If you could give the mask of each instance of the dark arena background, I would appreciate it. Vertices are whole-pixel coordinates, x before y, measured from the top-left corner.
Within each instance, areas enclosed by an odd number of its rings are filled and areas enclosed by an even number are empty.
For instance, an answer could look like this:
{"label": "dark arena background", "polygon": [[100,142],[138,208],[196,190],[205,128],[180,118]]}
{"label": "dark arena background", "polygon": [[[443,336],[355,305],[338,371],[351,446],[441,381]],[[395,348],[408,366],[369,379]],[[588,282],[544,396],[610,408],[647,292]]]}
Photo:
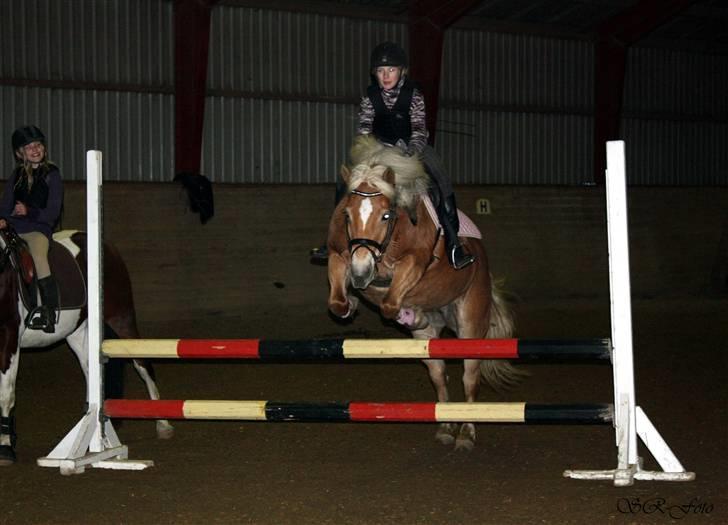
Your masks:
{"label": "dark arena background", "polygon": [[[16,391],[17,463],[0,470],[1,524],[73,523],[438,524],[727,523],[728,503],[725,451],[728,446],[728,119],[728,6],[718,1],[589,0],[391,1],[36,0],[0,2],[0,127],[8,147],[3,179],[11,173],[10,134],[19,125],[35,124],[46,132],[51,159],[60,166],[66,190],[62,229],[85,229],[85,151],[103,151],[105,238],[119,249],[129,267],[140,330],[144,338],[376,339],[409,337],[406,332],[365,305],[351,322],[337,322],[327,312],[327,269],[309,262],[309,250],[324,241],[333,208],[334,183],[355,132],[358,102],[368,82],[369,50],[382,40],[403,44],[427,98],[431,138],[453,179],[459,206],[481,230],[494,276],[507,292],[516,315],[516,337],[524,339],[598,339],[610,337],[610,301],[604,170],[604,142],[620,138],[626,145],[636,398],[695,481],[680,483],[637,481],[630,487],[561,477],[565,469],[611,469],[617,465],[612,426],[479,424],[476,448],[465,453],[436,443],[432,423],[176,421],[174,438],[158,441],[152,420],[113,422],[132,459],[151,459],[155,466],[142,471],[94,469],[70,477],[37,465],[85,412],[85,379],[67,346],[22,351]],[[344,402],[430,402],[436,399],[425,368],[418,360],[268,363],[226,360],[157,360],[154,365],[162,398]],[[505,394],[482,387],[480,402],[612,403],[612,369],[607,363],[517,363],[529,376]],[[143,399],[146,392],[131,366],[125,367],[125,397]],[[453,401],[462,401],[460,361],[447,362]],[[196,207],[208,181],[215,208]],[[645,469],[660,468],[642,446]]]}

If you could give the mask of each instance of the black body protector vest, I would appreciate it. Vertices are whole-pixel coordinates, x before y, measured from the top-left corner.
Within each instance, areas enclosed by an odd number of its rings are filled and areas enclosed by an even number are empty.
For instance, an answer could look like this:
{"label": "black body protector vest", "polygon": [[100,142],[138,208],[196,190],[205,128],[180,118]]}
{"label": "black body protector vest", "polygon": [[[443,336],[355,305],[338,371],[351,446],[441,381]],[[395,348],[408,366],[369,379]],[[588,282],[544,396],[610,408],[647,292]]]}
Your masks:
{"label": "black body protector vest", "polygon": [[33,184],[29,189],[28,185],[28,181],[27,177],[23,176],[22,168],[16,169],[15,179],[14,196],[15,200],[23,203],[29,207],[41,209],[46,208],[49,194],[49,189],[45,177],[45,171],[41,169],[33,170]]}
{"label": "black body protector vest", "polygon": [[381,88],[377,85],[370,85],[367,89],[367,95],[373,106],[375,111],[373,123],[373,134],[382,142],[392,145],[396,144],[399,139],[408,144],[411,137],[412,131],[410,116],[410,107],[415,86],[406,80],[401,87],[397,99],[391,109],[386,107],[381,92]]}

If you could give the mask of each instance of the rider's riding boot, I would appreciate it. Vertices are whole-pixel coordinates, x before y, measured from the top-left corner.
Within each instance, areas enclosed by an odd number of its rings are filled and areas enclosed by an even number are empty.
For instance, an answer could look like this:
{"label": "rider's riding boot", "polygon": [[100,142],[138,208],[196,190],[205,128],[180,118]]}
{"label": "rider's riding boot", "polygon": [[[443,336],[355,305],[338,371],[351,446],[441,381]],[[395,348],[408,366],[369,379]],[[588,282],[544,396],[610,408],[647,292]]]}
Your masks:
{"label": "rider's riding boot", "polygon": [[324,261],[328,259],[328,247],[324,242],[321,246],[311,249],[310,254],[312,261]]}
{"label": "rider's riding boot", "polygon": [[[327,243],[325,242],[318,247],[314,248],[310,251],[311,262],[325,262],[328,258],[328,250]],[[342,178],[337,178],[335,190],[335,208],[346,194],[347,188],[345,183]]]}
{"label": "rider's riding boot", "polygon": [[471,264],[475,261],[475,256],[467,253],[461,243],[458,237],[459,223],[454,195],[449,195],[441,200],[437,209],[438,213],[438,218],[441,224],[445,238],[445,246],[449,262],[457,271]]}
{"label": "rider's riding boot", "polygon": [[59,305],[58,292],[55,280],[52,276],[49,276],[38,280],[39,289],[41,298],[45,323],[42,330],[47,333],[55,333],[56,311]]}

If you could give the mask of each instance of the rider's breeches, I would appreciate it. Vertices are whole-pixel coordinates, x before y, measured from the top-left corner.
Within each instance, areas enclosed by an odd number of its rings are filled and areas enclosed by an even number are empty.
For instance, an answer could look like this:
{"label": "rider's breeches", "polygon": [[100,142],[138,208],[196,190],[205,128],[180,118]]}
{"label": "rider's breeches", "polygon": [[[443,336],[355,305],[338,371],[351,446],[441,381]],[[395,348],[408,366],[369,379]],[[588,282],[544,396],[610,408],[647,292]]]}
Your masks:
{"label": "rider's breeches", "polygon": [[43,234],[39,232],[29,232],[18,235],[28,244],[29,250],[35,265],[37,277],[39,280],[49,276],[51,273],[48,261],[49,239]]}
{"label": "rider's breeches", "polygon": [[422,161],[431,177],[433,182],[436,183],[444,199],[446,200],[453,195],[453,190],[452,183],[448,175],[440,157],[431,146],[426,145],[420,155]]}

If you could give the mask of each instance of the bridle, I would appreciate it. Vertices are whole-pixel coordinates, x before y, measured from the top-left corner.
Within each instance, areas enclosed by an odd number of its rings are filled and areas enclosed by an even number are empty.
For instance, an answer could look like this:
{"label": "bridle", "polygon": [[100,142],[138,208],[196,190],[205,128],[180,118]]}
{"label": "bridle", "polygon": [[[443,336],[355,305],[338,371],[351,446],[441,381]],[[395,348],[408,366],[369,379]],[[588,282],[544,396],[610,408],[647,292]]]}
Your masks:
{"label": "bridle", "polygon": [[[385,252],[392,238],[394,228],[397,218],[396,210],[393,206],[388,211],[389,217],[385,237],[381,243],[367,238],[351,238],[349,228],[350,220],[347,214],[346,219],[346,225],[345,229],[348,243],[348,247],[352,257],[357,250],[364,248],[369,251],[372,256],[377,263],[381,262]],[[383,192],[366,192],[354,189],[350,193],[365,197],[372,197],[381,196]]]}

